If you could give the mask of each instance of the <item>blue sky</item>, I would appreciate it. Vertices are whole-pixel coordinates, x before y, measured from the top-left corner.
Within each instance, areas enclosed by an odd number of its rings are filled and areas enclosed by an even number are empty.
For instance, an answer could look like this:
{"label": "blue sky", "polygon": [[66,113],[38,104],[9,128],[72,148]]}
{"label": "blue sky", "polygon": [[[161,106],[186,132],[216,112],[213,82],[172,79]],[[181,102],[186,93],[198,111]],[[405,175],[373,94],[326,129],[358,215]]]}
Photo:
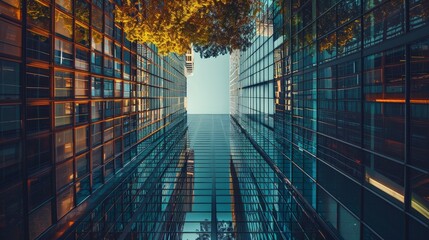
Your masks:
{"label": "blue sky", "polygon": [[229,114],[229,55],[218,56],[217,58],[202,59],[199,57],[199,53],[195,53],[194,75],[188,78],[187,86],[188,102],[188,114]]}

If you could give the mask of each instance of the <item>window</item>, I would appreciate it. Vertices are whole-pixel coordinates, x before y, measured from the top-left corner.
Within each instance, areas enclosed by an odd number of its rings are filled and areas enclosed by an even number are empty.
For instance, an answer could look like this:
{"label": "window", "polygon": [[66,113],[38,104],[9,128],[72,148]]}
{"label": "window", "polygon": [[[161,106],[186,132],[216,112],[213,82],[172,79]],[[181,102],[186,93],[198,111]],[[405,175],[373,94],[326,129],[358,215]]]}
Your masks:
{"label": "window", "polygon": [[5,144],[1,144],[0,147],[0,185],[5,185],[9,184],[10,185],[21,178],[21,166],[22,162],[21,157],[22,157],[20,145],[19,143],[9,143]]}
{"label": "window", "polygon": [[56,4],[60,6],[60,8],[68,12],[71,12],[72,7],[72,3],[71,0],[55,0]]}
{"label": "window", "polygon": [[113,44],[112,40],[109,39],[105,37],[104,40],[104,54],[112,57],[113,55]]}
{"label": "window", "polygon": [[364,94],[365,98],[364,111],[364,147],[377,152],[396,159],[402,161],[404,160],[404,143],[405,91],[405,53],[404,48],[401,47],[369,56],[364,59]]}
{"label": "window", "polygon": [[[103,23],[103,17],[102,19],[103,14],[101,10],[98,8],[93,6],[92,8],[91,17],[92,26],[97,29],[101,31],[102,31]],[[102,6],[101,7],[102,9]]]}
{"label": "window", "polygon": [[96,121],[101,120],[103,117],[103,102],[97,101],[99,102],[91,102],[91,119],[93,122]]}
{"label": "window", "polygon": [[80,21],[87,24],[89,23],[90,11],[90,5],[84,0],[76,0],[75,2],[74,0],[75,6],[75,18]]}
{"label": "window", "polygon": [[55,137],[55,141],[56,155],[55,153],[56,158],[56,162],[60,162],[68,158],[73,156],[73,132],[70,128],[70,130],[66,130],[61,132],[56,133]]}
{"label": "window", "polygon": [[71,43],[59,39],[55,39],[55,64],[70,67],[74,66],[73,65],[73,48]]}
{"label": "window", "polygon": [[114,97],[121,97],[122,95],[122,82],[120,81],[115,81]]}
{"label": "window", "polygon": [[52,217],[51,202],[47,202],[42,206],[38,209],[29,215],[29,233],[30,239],[34,239],[47,229],[49,227],[52,225]]}
{"label": "window", "polygon": [[113,112],[114,102],[112,101],[107,101],[106,100],[105,105],[104,111],[105,119],[113,117]]}
{"label": "window", "polygon": [[113,97],[113,82],[114,81],[110,80],[105,79],[104,82],[104,96],[105,98],[109,98]]}
{"label": "window", "polygon": [[20,133],[21,129],[21,119],[19,105],[2,105],[4,106],[0,106],[0,139],[4,139],[9,138],[18,137]]}
{"label": "window", "polygon": [[89,76],[84,74],[78,73],[76,73],[75,76],[75,97],[78,98],[87,98],[89,94]]}
{"label": "window", "polygon": [[48,4],[41,2],[43,1],[32,0],[28,0],[27,3],[27,19],[28,23],[36,26],[41,28],[42,29],[50,29],[50,21],[51,23],[50,16],[51,16],[50,12],[50,8]]}
{"label": "window", "polygon": [[426,159],[429,154],[429,106],[427,93],[429,92],[429,39],[412,45],[410,52],[411,56],[410,71],[411,78],[410,87],[410,103],[411,120],[410,125],[411,145],[410,155],[412,164],[421,168],[429,172],[429,163]]}
{"label": "window", "polygon": [[410,0],[410,5],[409,9],[410,13],[410,28],[413,29],[423,26],[428,24],[429,20],[429,14],[427,13],[427,9],[429,9],[429,2],[424,0]]}
{"label": "window", "polygon": [[108,141],[112,139],[113,139],[113,120],[108,121],[104,122],[104,142]]}
{"label": "window", "polygon": [[92,77],[91,80],[91,96],[94,97],[101,97],[102,85],[102,79],[100,78]]}
{"label": "window", "polygon": [[51,139],[50,135],[47,135],[27,140],[27,148],[26,146],[27,154],[27,167],[30,173],[32,173],[51,165],[51,150],[52,146],[50,141]]}
{"label": "window", "polygon": [[88,122],[89,109],[88,104],[87,102],[83,103],[76,103],[75,106],[75,123],[78,124],[84,123]]}
{"label": "window", "polygon": [[88,134],[89,130],[89,127],[82,127],[84,128],[79,128],[75,129],[75,148],[76,154],[78,154],[84,151],[88,150],[89,144],[89,138]]}
{"label": "window", "polygon": [[88,177],[86,178],[85,178],[76,183],[76,204],[79,204],[85,200],[90,194],[90,178]]}
{"label": "window", "polygon": [[17,20],[21,20],[21,16],[20,12],[21,6],[21,1],[17,0],[4,0],[0,1],[0,7],[2,10],[2,14],[8,15],[7,16]]}
{"label": "window", "polygon": [[103,183],[103,168],[99,168],[96,170],[94,170],[92,175],[93,179],[92,181],[93,183],[93,189],[96,189],[100,187]]}
{"label": "window", "polygon": [[15,25],[0,20],[0,53],[14,56],[15,57],[21,57],[21,28]]}
{"label": "window", "polygon": [[109,76],[113,76],[114,70],[114,64],[113,59],[105,57],[104,60],[104,75]]}
{"label": "window", "polygon": [[26,129],[27,133],[33,133],[42,131],[49,130],[51,126],[50,115],[50,105],[29,105],[31,106],[27,106],[27,110]]}
{"label": "window", "polygon": [[81,178],[83,177],[90,172],[89,157],[89,155],[87,154],[84,155],[77,158],[76,159],[76,178]]}
{"label": "window", "polygon": [[67,15],[63,13],[58,10],[55,10],[55,31],[58,36],[61,36],[69,40],[71,40],[73,35],[73,23],[72,18]]}
{"label": "window", "polygon": [[84,49],[76,48],[76,49],[75,68],[78,69],[88,71],[89,69],[89,53],[88,51]]}
{"label": "window", "polygon": [[74,200],[73,187],[71,187],[60,193],[57,197],[57,218],[59,219],[61,218],[73,208],[74,204]]}
{"label": "window", "polygon": [[404,23],[404,7],[403,0],[391,0],[385,2],[382,6],[377,8],[364,16],[364,43],[365,47],[371,46],[375,44],[379,43],[384,40],[397,36],[403,33],[405,24]]}
{"label": "window", "polygon": [[49,69],[35,68],[31,67],[27,67],[27,85],[26,90],[28,99],[29,98],[49,98],[50,96],[50,73]]}
{"label": "window", "polygon": [[117,59],[121,60],[122,56],[122,49],[120,45],[116,45],[115,43],[114,48],[114,55],[115,59]]}
{"label": "window", "polygon": [[31,177],[28,180],[28,199],[29,209],[32,210],[34,209],[47,200],[52,197],[52,192],[51,187],[52,185],[51,180],[52,176],[51,172],[46,172],[48,173],[43,173],[42,175]]}
{"label": "window", "polygon": [[50,61],[50,55],[51,45],[50,40],[51,40],[49,36],[39,35],[41,34],[30,32],[32,31],[27,31],[27,57],[47,62]]}
{"label": "window", "polygon": [[102,72],[102,70],[103,58],[101,54],[93,52],[91,52],[91,71],[92,73],[101,74]]}
{"label": "window", "polygon": [[73,112],[72,114],[73,108],[72,103],[56,103],[55,106],[55,127],[70,125],[72,124],[72,120]]}
{"label": "window", "polygon": [[15,99],[19,97],[20,95],[20,70],[19,65],[18,63],[1,60],[0,61],[0,99]]}
{"label": "window", "polygon": [[91,43],[92,49],[96,50],[101,53],[103,51],[102,46],[102,42],[103,38],[101,34],[101,33],[98,32],[93,30],[92,33]]}
{"label": "window", "polygon": [[102,151],[102,147],[99,147],[99,148],[92,150],[92,169],[94,169],[102,165],[103,164]]}
{"label": "window", "polygon": [[334,32],[319,41],[318,49],[319,48],[318,54],[319,59],[318,57],[320,63],[325,62],[332,59],[336,57],[337,48],[336,47],[336,33]]}
{"label": "window", "polygon": [[114,61],[114,76],[118,78],[121,78],[121,74],[122,64],[120,62],[116,61]]}
{"label": "window", "polygon": [[102,134],[101,123],[97,123],[99,124],[93,124],[91,127],[91,131],[92,147],[99,145],[102,143]]}
{"label": "window", "polygon": [[74,161],[70,160],[66,162],[61,164],[56,167],[56,187],[57,191],[73,181],[74,177],[73,170],[73,162]]}
{"label": "window", "polygon": [[72,86],[73,86],[72,82],[73,78],[73,74],[71,72],[55,71],[55,97],[65,98],[69,98],[72,97]]}

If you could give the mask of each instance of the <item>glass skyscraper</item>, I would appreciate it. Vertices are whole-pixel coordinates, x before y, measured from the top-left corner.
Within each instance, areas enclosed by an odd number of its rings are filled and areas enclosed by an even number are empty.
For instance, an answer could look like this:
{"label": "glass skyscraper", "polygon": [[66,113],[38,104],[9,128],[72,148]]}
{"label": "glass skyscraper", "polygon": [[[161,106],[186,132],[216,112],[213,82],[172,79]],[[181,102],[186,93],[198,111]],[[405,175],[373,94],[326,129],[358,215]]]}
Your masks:
{"label": "glass skyscraper", "polygon": [[[292,196],[276,190],[272,194],[260,192],[257,196],[272,196],[278,204],[278,226],[291,234],[286,236],[302,239],[307,237],[294,233],[298,226],[304,230],[308,221],[296,212],[295,202],[310,216],[318,215],[313,219],[324,229],[337,238],[352,239],[426,239],[429,234],[428,168],[429,134],[428,90],[429,78],[429,1],[399,0],[375,1],[368,0],[298,1],[265,1],[266,10],[261,12],[253,45],[247,51],[232,54],[231,85],[232,118],[252,144],[271,167],[266,170],[263,179],[255,177],[253,181],[264,181],[266,189],[279,188],[280,184],[292,185]],[[281,209],[282,197],[292,206],[292,210]],[[258,175],[262,168],[249,166],[249,172]],[[261,166],[267,166],[261,159]],[[244,155],[250,154],[245,150]]]}
{"label": "glass skyscraper", "polygon": [[[153,232],[156,226],[131,224],[146,219],[152,219],[154,225],[170,198],[175,198],[174,186],[171,181],[186,168],[186,111],[183,104],[186,93],[185,60],[183,56],[160,56],[154,46],[130,43],[119,25],[115,24],[113,17],[114,1],[58,0],[1,0],[0,5],[0,239],[44,239],[61,237],[95,239],[107,238],[114,239],[138,232]],[[149,208],[155,212],[142,214]],[[147,194],[158,198],[144,198]],[[157,238],[147,235],[146,239]]]}
{"label": "glass skyscraper", "polygon": [[121,0],[0,0],[0,239],[196,239],[200,240],[299,239],[429,239],[429,0],[263,0],[255,25],[253,44],[244,51],[234,51],[230,57],[230,115],[186,115],[186,57],[175,55],[161,56],[154,45],[133,43],[127,40],[120,24],[115,23],[113,10]]}

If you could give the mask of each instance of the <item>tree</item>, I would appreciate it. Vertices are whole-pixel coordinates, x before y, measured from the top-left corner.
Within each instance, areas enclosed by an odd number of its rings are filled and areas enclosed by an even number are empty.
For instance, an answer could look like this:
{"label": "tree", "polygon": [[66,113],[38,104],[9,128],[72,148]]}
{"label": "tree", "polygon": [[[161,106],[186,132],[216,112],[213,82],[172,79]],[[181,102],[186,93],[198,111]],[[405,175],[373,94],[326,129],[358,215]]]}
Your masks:
{"label": "tree", "polygon": [[116,22],[123,23],[124,31],[129,40],[144,43],[153,43],[158,47],[159,53],[166,54],[173,52],[180,54],[184,54],[189,48],[192,42],[196,51],[200,53],[202,57],[206,57],[216,56],[230,52],[234,49],[239,49],[243,50],[249,46],[253,37],[254,31],[254,21],[258,12],[261,7],[259,0],[189,0],[183,1],[161,0],[128,0],[121,6],[117,6],[115,10],[115,16]]}

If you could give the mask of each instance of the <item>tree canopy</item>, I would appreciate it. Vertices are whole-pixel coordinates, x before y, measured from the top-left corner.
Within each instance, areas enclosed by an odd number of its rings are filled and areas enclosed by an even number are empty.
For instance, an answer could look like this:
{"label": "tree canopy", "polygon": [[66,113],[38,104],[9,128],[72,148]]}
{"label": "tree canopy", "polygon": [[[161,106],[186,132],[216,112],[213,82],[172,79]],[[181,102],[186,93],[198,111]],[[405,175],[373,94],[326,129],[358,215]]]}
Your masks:
{"label": "tree canopy", "polygon": [[230,52],[234,49],[239,49],[243,50],[250,46],[254,31],[254,20],[261,7],[259,0],[184,0],[180,1],[168,0],[128,0],[121,6],[116,7],[115,12],[115,16],[116,22],[123,23],[123,27],[128,40],[144,43],[152,43],[158,47],[159,53],[164,54],[173,53],[184,54],[189,48],[192,42],[195,51],[200,53],[201,56],[206,58],[221,55]]}

